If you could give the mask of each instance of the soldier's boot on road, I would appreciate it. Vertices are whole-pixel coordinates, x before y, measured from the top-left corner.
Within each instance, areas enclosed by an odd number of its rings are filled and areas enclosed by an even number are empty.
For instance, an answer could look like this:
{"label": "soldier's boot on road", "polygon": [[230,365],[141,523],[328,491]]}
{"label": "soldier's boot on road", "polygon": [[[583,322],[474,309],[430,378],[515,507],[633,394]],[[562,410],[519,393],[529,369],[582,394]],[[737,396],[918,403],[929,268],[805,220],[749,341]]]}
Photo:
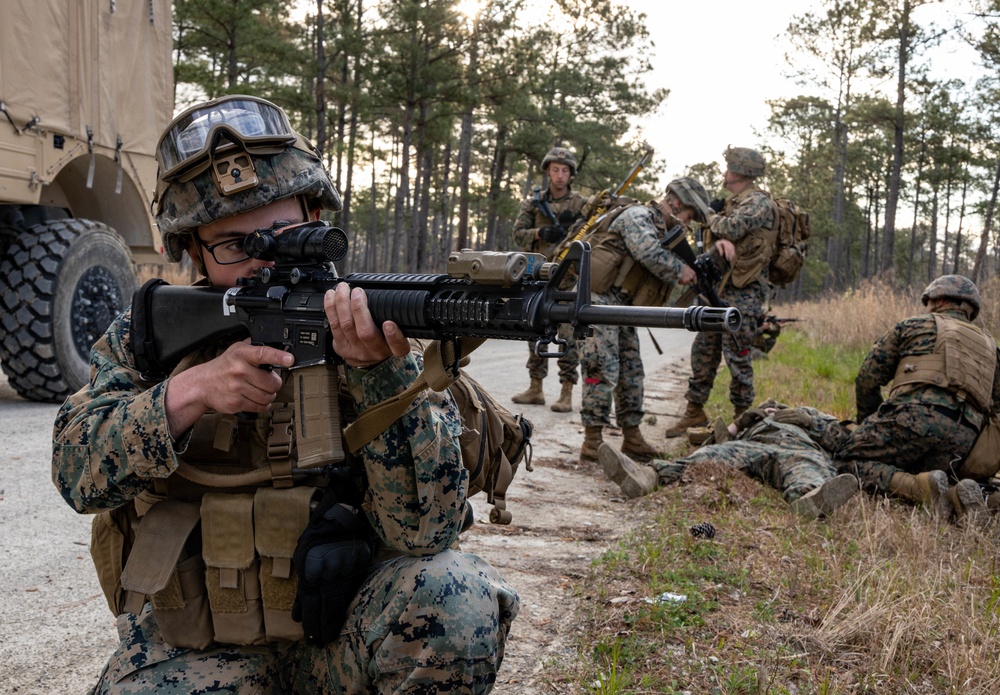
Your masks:
{"label": "soldier's boot on road", "polygon": [[585,426],[585,436],[580,453],[580,459],[586,461],[597,461],[599,448],[603,442],[603,427],[599,425],[597,426]]}
{"label": "soldier's boot on road", "polygon": [[929,509],[934,514],[946,520],[950,517],[952,510],[947,494],[948,488],[947,475],[942,471],[929,471],[914,475],[903,472],[895,473],[889,483],[889,489],[890,493]]}
{"label": "soldier's boot on road", "polygon": [[686,409],[681,418],[675,425],[666,429],[665,434],[665,438],[673,438],[685,435],[689,428],[703,426],[708,423],[708,418],[701,404],[688,402]]}
{"label": "soldier's boot on road", "polygon": [[638,426],[623,427],[623,444],[621,448],[622,452],[636,461],[647,462],[659,456],[659,452],[650,445],[644,438]]}
{"label": "soldier's boot on road", "polygon": [[558,400],[550,406],[550,409],[555,412],[565,413],[566,412],[572,412],[573,408],[572,404],[573,382],[563,382],[560,396]]}
{"label": "soldier's boot on road", "polygon": [[826,517],[849,500],[860,489],[858,479],[852,474],[842,474],[829,479],[822,485],[812,490],[793,502],[789,505],[796,513],[807,518],[814,519]]}
{"label": "soldier's boot on road", "polygon": [[988,523],[990,515],[986,500],[980,487],[973,479],[963,479],[954,486],[950,487],[947,492],[947,497],[956,514],[956,523],[963,526],[968,524],[984,526]]}
{"label": "soldier's boot on road", "polygon": [[541,379],[531,378],[529,388],[524,392],[517,394],[512,397],[513,402],[519,404],[530,404],[545,405],[545,400],[543,390],[543,383]]}
{"label": "soldier's boot on road", "polygon": [[636,498],[650,493],[657,487],[657,473],[652,467],[636,463],[627,456],[617,451],[607,443],[602,443],[599,448],[599,460],[606,476],[620,487],[621,491],[629,498]]}

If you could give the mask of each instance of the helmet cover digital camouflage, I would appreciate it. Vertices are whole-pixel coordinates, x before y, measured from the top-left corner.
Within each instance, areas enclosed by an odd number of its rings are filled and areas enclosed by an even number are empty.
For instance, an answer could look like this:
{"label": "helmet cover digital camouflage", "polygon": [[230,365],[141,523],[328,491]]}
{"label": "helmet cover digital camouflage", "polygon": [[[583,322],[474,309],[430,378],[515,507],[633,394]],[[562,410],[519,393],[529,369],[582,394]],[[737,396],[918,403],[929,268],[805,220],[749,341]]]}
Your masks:
{"label": "helmet cover digital camouflage", "polygon": [[707,191],[699,181],[691,177],[681,177],[671,181],[666,188],[666,193],[675,194],[682,204],[695,210],[695,217],[697,221],[703,223],[707,222],[710,211]]}
{"label": "helmet cover digital camouflage", "polygon": [[970,320],[974,320],[979,314],[981,307],[981,298],[977,287],[971,280],[963,276],[951,274],[939,277],[932,281],[925,289],[921,297],[922,305],[927,306],[930,300],[941,299],[949,299],[960,305],[968,303],[968,307],[963,307],[969,315]]}
{"label": "helmet cover digital camouflage", "polygon": [[543,172],[548,170],[548,166],[552,163],[558,163],[563,164],[569,167],[571,176],[575,176],[577,169],[577,161],[574,154],[568,149],[563,147],[554,147],[546,154],[541,163],[540,168]]}
{"label": "helmet cover digital camouflage", "polygon": [[296,134],[295,142],[288,146],[250,147],[246,149],[256,170],[257,185],[224,195],[214,180],[209,166],[186,176],[163,178],[163,171],[159,172],[155,199],[155,218],[163,240],[165,255],[170,261],[177,262],[181,260],[187,239],[197,227],[261,207],[270,203],[294,196],[305,196],[308,206],[333,211],[342,210],[342,201],[325,168],[318,150],[301,135]]}
{"label": "helmet cover digital camouflage", "polygon": [[745,176],[752,177],[762,176],[765,172],[766,163],[764,157],[756,150],[749,148],[729,146],[723,153],[728,169],[734,173]]}

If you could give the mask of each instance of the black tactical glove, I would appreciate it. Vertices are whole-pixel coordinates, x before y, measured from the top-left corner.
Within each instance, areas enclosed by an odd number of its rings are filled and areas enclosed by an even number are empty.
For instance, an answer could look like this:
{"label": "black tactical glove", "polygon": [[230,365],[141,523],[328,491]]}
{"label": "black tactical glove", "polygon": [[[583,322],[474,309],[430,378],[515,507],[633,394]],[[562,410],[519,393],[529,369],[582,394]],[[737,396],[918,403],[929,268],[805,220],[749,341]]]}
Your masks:
{"label": "black tactical glove", "polygon": [[579,220],[579,214],[574,214],[571,210],[567,209],[559,213],[558,218],[559,226],[565,229],[569,229],[578,218]]}
{"label": "black tactical glove", "polygon": [[709,206],[713,211],[717,213],[721,213],[724,207],[725,203],[725,199],[721,198],[716,198],[709,202]]}
{"label": "black tactical glove", "polygon": [[313,514],[309,524],[300,537],[293,555],[293,561],[298,579],[298,588],[292,611],[292,619],[302,623],[306,641],[311,645],[322,646],[337,638],[346,619],[348,606],[367,575],[373,552],[372,532],[365,516],[358,508],[337,500],[337,496],[329,487],[323,499]]}
{"label": "black tactical glove", "polygon": [[538,229],[538,238],[551,244],[560,242],[566,236],[566,232],[563,228],[556,226],[548,226]]}

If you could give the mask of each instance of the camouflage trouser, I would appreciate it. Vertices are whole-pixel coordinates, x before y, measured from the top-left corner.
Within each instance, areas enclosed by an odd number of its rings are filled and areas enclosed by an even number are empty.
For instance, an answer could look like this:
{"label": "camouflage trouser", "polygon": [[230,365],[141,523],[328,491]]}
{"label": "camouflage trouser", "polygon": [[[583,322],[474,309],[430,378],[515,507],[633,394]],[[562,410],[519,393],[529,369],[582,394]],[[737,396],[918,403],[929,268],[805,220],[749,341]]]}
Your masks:
{"label": "camouflage trouser", "polygon": [[[573,335],[573,327],[568,324],[560,324],[558,330],[557,337],[567,342],[565,354],[557,359],[559,370],[559,383],[570,383],[575,385],[578,380],[578,371],[579,359],[577,342]],[[529,344],[529,356],[526,365],[531,379],[545,379],[548,374],[550,359],[534,355],[533,344]],[[548,349],[553,350],[559,347],[550,345]]]}
{"label": "camouflage trouser", "polygon": [[593,326],[593,335],[581,342],[581,371],[583,375],[581,421],[586,426],[609,426],[612,401],[614,401],[616,420],[619,427],[638,426],[643,417],[644,373],[638,336],[635,327]]}
{"label": "camouflage trouser", "polygon": [[827,453],[812,447],[798,445],[794,439],[789,437],[782,440],[781,444],[741,440],[705,446],[685,457],[672,462],[655,460],[651,464],[657,472],[659,483],[665,485],[678,479],[686,466],[698,462],[712,462],[726,464],[782,492],[784,499],[790,503],[835,476],[836,472]]}
{"label": "camouflage trouser", "polygon": [[976,439],[977,432],[970,424],[922,404],[894,404],[886,402],[882,404],[876,413],[866,418],[852,433],[836,453],[835,462],[838,472],[855,474],[864,487],[872,491],[888,492],[890,480],[895,472],[904,472],[914,474],[934,470],[944,470],[954,479],[953,469],[958,466]]}
{"label": "camouflage trouser", "polygon": [[691,358],[692,375],[686,397],[689,402],[702,405],[708,401],[721,360],[724,356],[732,377],[730,387],[730,402],[737,407],[751,407],[755,398],[753,379],[752,346],[758,323],[762,319],[765,290],[762,283],[756,281],[747,287],[740,289],[729,287],[719,297],[741,311],[742,321],[739,331],[735,334],[708,332],[699,332],[692,343]]}
{"label": "camouflage trouser", "polygon": [[348,620],[339,638],[325,647],[314,647],[302,642],[277,642],[257,647],[219,645],[205,650],[176,649],[163,642],[148,604],[141,615],[124,614],[117,620],[122,643],[107,665],[93,693],[182,694],[218,692],[255,694],[316,693],[435,693],[442,692],[489,693],[502,660],[507,632],[519,608],[518,596],[488,563],[474,555],[447,551],[433,556],[398,558],[375,566],[351,606]]}

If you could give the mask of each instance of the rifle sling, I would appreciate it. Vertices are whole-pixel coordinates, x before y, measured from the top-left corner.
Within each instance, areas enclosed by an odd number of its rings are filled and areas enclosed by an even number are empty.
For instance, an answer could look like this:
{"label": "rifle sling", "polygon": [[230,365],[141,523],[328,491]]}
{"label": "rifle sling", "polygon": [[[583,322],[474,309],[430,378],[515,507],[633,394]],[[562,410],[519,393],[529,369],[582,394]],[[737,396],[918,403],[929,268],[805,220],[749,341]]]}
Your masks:
{"label": "rifle sling", "polygon": [[482,338],[459,338],[457,347],[454,341],[432,341],[424,351],[424,368],[414,381],[406,390],[395,396],[372,407],[360,414],[355,422],[344,429],[344,437],[350,451],[355,454],[364,446],[376,438],[403,415],[420,393],[428,387],[437,392],[443,391],[459,378],[461,372],[455,368],[462,357],[468,355],[486,340]]}

